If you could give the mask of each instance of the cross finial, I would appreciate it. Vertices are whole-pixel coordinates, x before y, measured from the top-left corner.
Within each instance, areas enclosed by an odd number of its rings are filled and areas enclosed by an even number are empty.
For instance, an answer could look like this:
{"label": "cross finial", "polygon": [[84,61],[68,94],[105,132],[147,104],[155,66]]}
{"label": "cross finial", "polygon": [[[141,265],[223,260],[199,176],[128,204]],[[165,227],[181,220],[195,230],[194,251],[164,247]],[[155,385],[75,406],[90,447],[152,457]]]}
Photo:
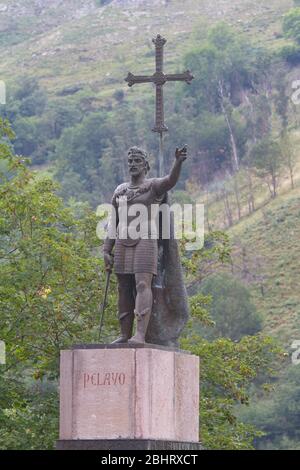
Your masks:
{"label": "cross finial", "polygon": [[152,41],[155,45],[155,46],[162,47],[166,44],[167,40],[164,38],[159,34],[155,37],[157,38],[153,38]]}
{"label": "cross finial", "polygon": [[164,122],[164,112],[163,89],[164,84],[169,81],[184,81],[188,84],[190,84],[194,77],[188,70],[183,73],[173,74],[164,74],[163,69],[163,55],[164,45],[168,41],[159,34],[151,40],[155,46],[155,51],[156,69],[152,76],[141,75],[137,76],[129,72],[125,80],[130,87],[138,83],[153,83],[156,87],[156,116],[155,125],[151,131],[159,133],[160,137],[159,169],[159,175],[161,176],[164,170],[162,145],[163,137],[163,133],[169,131]]}
{"label": "cross finial", "polygon": [[190,71],[188,70],[183,73],[175,74],[164,74],[163,69],[163,48],[167,41],[167,40],[159,34],[151,40],[155,45],[156,71],[152,76],[136,76],[129,72],[125,80],[131,88],[134,84],[151,82],[155,84],[156,88],[156,120],[154,128],[152,130],[155,132],[162,133],[168,130],[164,123],[164,114],[163,91],[163,85],[169,81],[184,81],[189,84],[194,78]]}

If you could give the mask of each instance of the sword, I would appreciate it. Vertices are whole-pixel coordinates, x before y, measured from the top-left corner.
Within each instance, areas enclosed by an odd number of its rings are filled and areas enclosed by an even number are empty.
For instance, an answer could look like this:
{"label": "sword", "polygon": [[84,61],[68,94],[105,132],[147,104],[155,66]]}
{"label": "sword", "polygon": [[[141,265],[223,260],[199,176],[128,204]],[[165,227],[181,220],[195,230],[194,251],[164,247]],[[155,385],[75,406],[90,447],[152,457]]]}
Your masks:
{"label": "sword", "polygon": [[105,286],[105,290],[103,302],[101,308],[100,324],[99,331],[98,340],[100,341],[101,334],[103,326],[104,320],[104,315],[107,302],[107,298],[110,280],[111,272],[112,274],[112,269],[110,268],[111,269],[107,269],[106,280]]}

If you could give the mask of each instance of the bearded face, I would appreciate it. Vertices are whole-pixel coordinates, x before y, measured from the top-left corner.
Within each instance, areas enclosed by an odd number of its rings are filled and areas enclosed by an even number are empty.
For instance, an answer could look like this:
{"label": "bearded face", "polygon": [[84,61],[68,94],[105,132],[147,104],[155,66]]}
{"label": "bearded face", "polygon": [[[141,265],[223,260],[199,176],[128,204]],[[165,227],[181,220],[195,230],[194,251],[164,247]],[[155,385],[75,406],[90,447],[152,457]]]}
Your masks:
{"label": "bearded face", "polygon": [[149,168],[148,161],[147,163],[146,157],[146,153],[137,148],[131,148],[128,154],[128,166],[129,172],[131,176],[138,176],[142,174],[143,172],[146,174]]}
{"label": "bearded face", "polygon": [[138,176],[144,172],[146,168],[145,163],[145,161],[142,157],[138,156],[129,156],[128,159],[128,166],[130,175],[134,176]]}

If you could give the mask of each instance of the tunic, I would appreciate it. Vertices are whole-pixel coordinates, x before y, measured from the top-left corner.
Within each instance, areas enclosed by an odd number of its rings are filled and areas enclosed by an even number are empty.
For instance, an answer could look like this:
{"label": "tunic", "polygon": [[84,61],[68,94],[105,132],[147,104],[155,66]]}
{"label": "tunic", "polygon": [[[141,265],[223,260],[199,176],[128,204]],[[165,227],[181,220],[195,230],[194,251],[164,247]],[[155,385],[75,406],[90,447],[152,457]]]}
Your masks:
{"label": "tunic", "polygon": [[[120,217],[120,212],[125,202],[127,209],[127,214],[130,214],[130,207],[134,204],[139,204],[143,206],[147,219],[146,229],[142,229],[138,238],[131,238],[129,233],[121,234],[122,231],[119,217],[119,223],[115,245],[115,249],[114,270],[116,274],[152,273],[153,275],[157,275],[158,254],[158,240],[151,238],[150,232],[151,212],[151,207],[154,203],[158,207],[164,197],[156,194],[153,183],[154,179],[148,179],[140,186],[131,188],[130,183],[125,183],[117,187],[112,198],[112,203]],[[126,229],[130,228],[130,223],[137,217],[136,213],[134,216],[127,215]],[[122,224],[124,229],[124,218]]]}

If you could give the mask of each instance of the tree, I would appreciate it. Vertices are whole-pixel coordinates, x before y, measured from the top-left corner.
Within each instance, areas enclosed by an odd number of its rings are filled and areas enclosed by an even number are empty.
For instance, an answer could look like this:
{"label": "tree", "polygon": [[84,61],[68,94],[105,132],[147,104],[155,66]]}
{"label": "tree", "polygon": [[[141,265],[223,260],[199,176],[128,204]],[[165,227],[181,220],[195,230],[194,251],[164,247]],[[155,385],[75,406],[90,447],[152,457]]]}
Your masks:
{"label": "tree", "polygon": [[253,440],[262,436],[262,432],[250,422],[246,423],[237,417],[237,405],[241,405],[242,410],[250,401],[249,385],[266,370],[270,370],[270,365],[275,357],[280,357],[279,349],[271,338],[266,338],[262,336],[244,337],[238,343],[223,338],[210,342],[195,334],[194,330],[197,323],[203,321],[203,302],[198,302],[193,311],[193,320],[190,326],[190,334],[181,343],[181,347],[189,350],[201,358],[201,393],[200,408],[201,440],[207,449],[231,449],[238,450],[253,449]]}
{"label": "tree", "polygon": [[[58,351],[63,345],[67,345],[80,331],[83,324],[90,328],[94,323],[94,316],[97,311],[100,293],[97,272],[99,273],[99,262],[91,253],[100,243],[96,236],[95,228],[96,217],[88,207],[76,208],[81,217],[76,216],[72,208],[64,208],[62,201],[55,193],[57,185],[49,179],[40,178],[29,172],[18,157],[11,157],[6,174],[2,176],[0,209],[3,218],[0,232],[1,242],[2,289],[1,304],[1,334],[11,348],[10,355],[13,361],[21,357],[25,362],[34,351],[40,354],[40,358],[32,367],[37,368],[42,376],[46,369],[51,371],[56,363]],[[94,334],[90,332],[87,337]]]}
{"label": "tree", "polygon": [[280,119],[280,137],[279,144],[281,151],[284,166],[288,168],[291,182],[291,188],[294,189],[294,170],[296,162],[296,147],[297,147],[294,135],[292,134],[293,128],[289,123],[290,119],[289,112],[289,108],[290,98],[287,93],[288,84],[286,82],[286,74],[285,69],[278,67],[275,83],[275,87],[276,93],[274,97],[274,101],[277,114]]}
{"label": "tree", "polygon": [[47,102],[47,96],[44,89],[40,88],[39,84],[36,78],[27,77],[25,76],[18,80],[16,89],[13,95],[13,100],[19,101],[19,112],[21,116],[28,117],[36,115],[41,115],[45,109]]}
{"label": "tree", "polygon": [[95,206],[102,202],[110,200],[113,189],[127,178],[127,151],[134,141],[138,145],[145,143],[144,133],[140,136],[140,113],[130,108],[125,101],[117,105],[115,110],[109,113],[105,112],[91,113],[75,126],[64,129],[57,143],[54,157],[56,161],[56,176],[62,184],[63,189],[62,193],[64,197],[75,196],[74,189],[70,186],[68,178],[72,175],[72,180],[77,177],[76,188],[81,187],[80,197]]}
{"label": "tree", "polygon": [[272,198],[277,197],[278,180],[282,170],[283,166],[283,158],[279,143],[272,139],[273,138],[268,137],[268,138],[263,139],[255,145],[252,149],[250,154],[250,158],[249,162],[252,167],[255,167],[258,176],[264,179],[269,189]]}
{"label": "tree", "polygon": [[29,96],[28,96],[22,100],[20,107],[20,112],[22,116],[31,116],[38,115],[40,116],[43,112],[45,108],[47,102],[47,98],[45,92],[39,88],[38,88]]}
{"label": "tree", "polygon": [[211,317],[215,324],[214,328],[201,329],[200,332],[207,338],[215,338],[222,337],[229,338],[235,341],[239,341],[244,336],[253,335],[259,332],[262,327],[262,320],[256,310],[255,306],[251,301],[250,294],[246,287],[235,278],[227,274],[218,274],[209,277],[202,282],[200,291],[203,295],[211,297],[210,313]]}
{"label": "tree", "polygon": [[18,81],[8,97],[7,105],[3,111],[3,116],[10,120],[17,137],[14,142],[14,148],[16,152],[31,158],[33,164],[40,164],[45,162],[53,149],[53,144],[51,141],[53,138],[52,126],[47,122],[46,114],[47,102],[47,96],[45,90],[39,86],[38,81],[34,78],[28,77],[24,77]]}
{"label": "tree", "polygon": [[37,148],[37,144],[38,140],[36,123],[34,118],[25,118],[20,117],[15,120],[14,125],[14,131],[18,137],[15,139],[14,146],[16,153],[23,155],[27,157],[31,156]]}
{"label": "tree", "polygon": [[280,143],[281,152],[283,157],[283,160],[285,165],[288,169],[290,177],[291,184],[291,188],[294,189],[295,185],[294,184],[294,173],[296,161],[297,161],[296,156],[297,156],[296,151],[294,140],[289,132],[288,133],[287,131],[282,133]]}
{"label": "tree", "polygon": [[209,31],[207,40],[186,55],[185,62],[186,66],[194,72],[198,79],[194,81],[185,93],[194,97],[196,109],[224,115],[228,136],[228,148],[230,155],[232,169],[235,173],[239,168],[241,160],[238,130],[235,125],[232,108],[238,107],[247,100],[247,93],[253,93],[258,82],[268,65],[268,58],[267,54],[251,45],[246,39],[236,33],[226,25],[222,23],[215,26]]}
{"label": "tree", "polygon": [[[0,448],[52,448],[58,431],[57,387],[59,351],[77,341],[94,341],[97,337],[98,307],[102,300],[102,286],[104,282],[104,271],[97,255],[101,242],[96,237],[96,215],[87,206],[77,203],[68,208],[63,206],[63,201],[56,195],[57,185],[51,179],[43,178],[31,172],[23,160],[13,154],[8,139],[14,137],[7,123],[0,120],[0,156],[1,160],[0,189],[0,259],[1,271],[0,302],[0,339],[6,342],[7,364],[1,367],[0,392],[1,397],[0,428]],[[111,334],[116,324],[113,301],[111,305],[107,312],[106,334]],[[110,312],[113,318],[111,323]]]}
{"label": "tree", "polygon": [[253,394],[253,401],[248,409],[240,409],[239,414],[240,418],[244,421],[260,428],[264,434],[260,438],[256,439],[256,447],[259,449],[266,449],[299,450],[299,445],[300,435],[299,431],[300,427],[300,370],[299,366],[292,365],[285,367],[284,371],[273,385],[272,396],[267,392],[258,402],[257,398],[258,392],[256,389]]}
{"label": "tree", "polygon": [[284,14],[283,23],[283,31],[286,37],[286,38],[295,40],[299,45],[300,43],[300,8],[294,8],[289,11],[285,16]]}
{"label": "tree", "polygon": [[82,114],[78,107],[75,103],[70,102],[66,101],[65,102],[61,100],[54,101],[49,104],[49,123],[52,128],[52,138],[59,139],[62,133],[65,128],[72,127],[79,123],[82,118]]}
{"label": "tree", "polygon": [[83,121],[71,128],[65,128],[56,146],[55,157],[57,161],[57,167],[56,176],[61,182],[65,181],[65,175],[70,172],[79,175],[83,187],[86,194],[90,194],[88,200],[96,205],[101,202],[102,190],[101,192],[102,182],[105,177],[100,170],[100,164],[103,153],[107,150],[110,144],[111,129],[108,125],[106,117],[101,113],[92,113],[84,118]]}

